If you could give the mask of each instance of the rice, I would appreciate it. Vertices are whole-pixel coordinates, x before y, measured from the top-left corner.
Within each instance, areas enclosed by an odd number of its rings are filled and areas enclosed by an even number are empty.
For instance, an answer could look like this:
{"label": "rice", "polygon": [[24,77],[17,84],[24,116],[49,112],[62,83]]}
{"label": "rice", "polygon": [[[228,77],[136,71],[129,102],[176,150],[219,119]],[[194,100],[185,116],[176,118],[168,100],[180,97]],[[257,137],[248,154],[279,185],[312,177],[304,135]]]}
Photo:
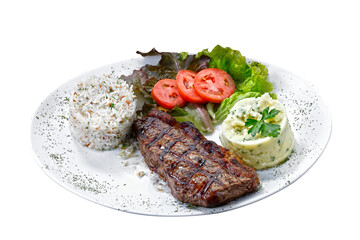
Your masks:
{"label": "rice", "polygon": [[75,92],[74,92],[70,101],[70,129],[74,138],[84,146],[97,150],[109,150],[117,148],[125,139],[130,132],[131,126],[136,114],[136,98],[132,88],[123,80],[108,75],[96,76],[92,75],[78,84]]}

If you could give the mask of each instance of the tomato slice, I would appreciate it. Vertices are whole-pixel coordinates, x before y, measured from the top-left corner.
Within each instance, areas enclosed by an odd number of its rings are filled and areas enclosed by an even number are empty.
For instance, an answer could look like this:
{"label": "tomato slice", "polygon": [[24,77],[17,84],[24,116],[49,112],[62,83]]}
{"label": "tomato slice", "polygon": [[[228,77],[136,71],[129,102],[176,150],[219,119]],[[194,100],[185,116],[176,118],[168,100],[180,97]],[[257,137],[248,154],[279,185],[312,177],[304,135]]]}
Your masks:
{"label": "tomato slice", "polygon": [[153,88],[151,94],[156,103],[163,107],[167,109],[171,109],[175,107],[176,106],[182,107],[186,104],[186,100],[181,96],[177,86],[176,80],[170,79],[163,79],[159,81],[158,81]]}
{"label": "tomato slice", "polygon": [[194,87],[197,93],[204,99],[210,102],[219,103],[223,100],[229,97],[234,93],[235,89],[235,84],[233,80],[229,74],[224,71],[220,69],[214,68],[209,68],[201,71],[195,76]]}
{"label": "tomato slice", "polygon": [[195,90],[193,86],[194,82],[194,79],[197,73],[193,71],[189,70],[180,70],[177,75],[176,78],[177,85],[181,95],[183,98],[192,103],[206,103],[207,101],[202,98]]}

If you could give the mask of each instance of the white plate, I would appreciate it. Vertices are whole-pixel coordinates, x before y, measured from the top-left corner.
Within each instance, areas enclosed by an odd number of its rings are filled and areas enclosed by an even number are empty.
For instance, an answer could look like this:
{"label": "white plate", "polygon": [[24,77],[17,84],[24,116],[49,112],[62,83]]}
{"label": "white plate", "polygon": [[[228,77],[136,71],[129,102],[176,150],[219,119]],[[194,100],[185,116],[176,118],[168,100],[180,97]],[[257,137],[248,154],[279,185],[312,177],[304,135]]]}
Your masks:
{"label": "white plate", "polygon": [[[280,68],[268,64],[269,74],[269,79],[274,85],[274,91],[277,95],[279,100],[285,105],[296,141],[294,152],[285,163],[270,169],[258,171],[261,187],[258,191],[242,197],[224,206],[213,208],[194,207],[176,200],[170,193],[147,168],[139,152],[136,152],[137,157],[126,160],[119,157],[119,151],[97,152],[80,146],[73,138],[70,133],[68,123],[68,100],[79,80],[84,78],[91,74],[108,74],[112,72],[119,76],[123,74],[127,75],[147,63],[156,64],[159,58],[155,57],[147,57],[125,61],[105,66],[70,80],[48,96],[40,105],[34,116],[31,131],[33,149],[39,165],[48,176],[60,185],[72,192],[84,198],[102,205],[119,210],[138,214],[171,216],[188,215],[196,215],[216,213],[238,208],[265,198],[288,186],[304,174],[316,161],[325,149],[331,134],[331,119],[330,112],[311,85],[300,78]],[[220,124],[214,133],[205,137],[221,144],[218,137]],[[146,173],[140,178],[138,173]]]}

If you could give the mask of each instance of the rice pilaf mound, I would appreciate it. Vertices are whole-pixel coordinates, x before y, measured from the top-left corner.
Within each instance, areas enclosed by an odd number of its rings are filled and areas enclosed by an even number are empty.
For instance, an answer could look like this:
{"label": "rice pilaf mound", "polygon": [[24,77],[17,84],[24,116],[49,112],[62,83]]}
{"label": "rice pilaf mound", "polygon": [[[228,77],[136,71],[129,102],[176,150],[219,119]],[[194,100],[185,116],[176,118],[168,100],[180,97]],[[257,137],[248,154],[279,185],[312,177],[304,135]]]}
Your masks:
{"label": "rice pilaf mound", "polygon": [[117,148],[124,140],[130,132],[131,126],[136,114],[136,98],[132,88],[123,80],[108,75],[96,76],[92,75],[80,82],[77,87],[70,100],[70,119],[70,129],[73,136],[78,141],[84,146],[97,150],[111,150]]}

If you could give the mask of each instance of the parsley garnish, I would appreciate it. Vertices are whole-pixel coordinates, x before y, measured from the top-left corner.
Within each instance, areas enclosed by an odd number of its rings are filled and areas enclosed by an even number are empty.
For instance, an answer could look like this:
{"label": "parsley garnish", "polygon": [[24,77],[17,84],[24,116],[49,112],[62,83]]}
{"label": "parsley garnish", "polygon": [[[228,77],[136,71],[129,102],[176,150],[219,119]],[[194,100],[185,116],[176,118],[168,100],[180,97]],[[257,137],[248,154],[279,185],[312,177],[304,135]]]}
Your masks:
{"label": "parsley garnish", "polygon": [[114,103],[110,103],[112,104],[109,104],[109,107],[112,109],[114,107]]}
{"label": "parsley garnish", "polygon": [[262,117],[260,121],[258,121],[254,119],[249,119],[245,122],[245,126],[250,127],[250,126],[252,127],[248,130],[248,134],[250,134],[254,137],[256,134],[261,133],[261,136],[265,137],[269,136],[272,137],[276,137],[280,134],[279,129],[280,131],[280,125],[267,123],[266,124],[265,120],[270,119],[276,116],[280,111],[275,109],[272,109],[269,113],[269,107],[265,108],[262,114]]}

